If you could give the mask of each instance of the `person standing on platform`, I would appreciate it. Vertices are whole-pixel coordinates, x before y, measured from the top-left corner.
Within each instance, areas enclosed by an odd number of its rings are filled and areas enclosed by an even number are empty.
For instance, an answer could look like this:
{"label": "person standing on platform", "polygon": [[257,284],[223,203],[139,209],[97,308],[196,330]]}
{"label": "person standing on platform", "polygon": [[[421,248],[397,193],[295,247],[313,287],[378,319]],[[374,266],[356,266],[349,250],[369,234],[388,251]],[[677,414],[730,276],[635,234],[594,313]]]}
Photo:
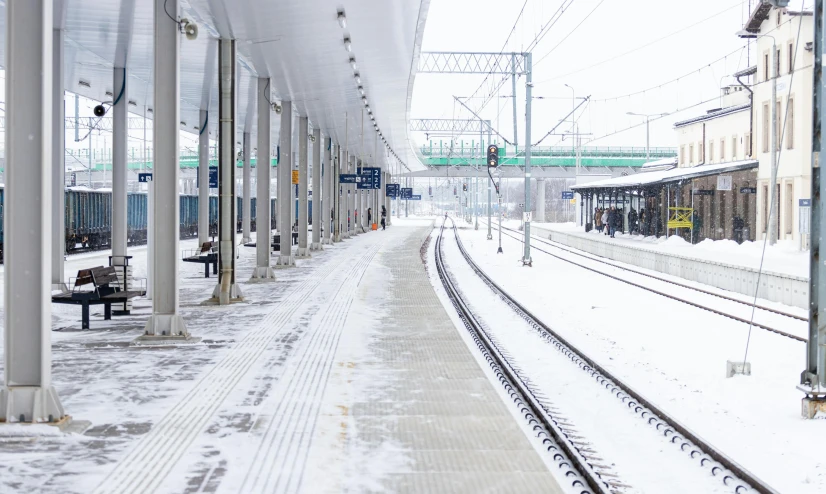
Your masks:
{"label": "person standing on platform", "polygon": [[602,212],[598,206],[595,210],[594,217],[594,222],[596,230],[600,233],[602,233],[602,229],[603,225],[602,220]]}
{"label": "person standing on platform", "polygon": [[[381,222],[382,230],[386,230],[386,219],[387,213],[386,209],[384,205],[382,205],[381,210]],[[445,214],[445,218],[447,219],[447,211]]]}
{"label": "person standing on platform", "polygon": [[372,228],[372,209],[368,207],[367,214],[368,225]]}
{"label": "person standing on platform", "polygon": [[603,210],[601,218],[602,227],[605,228],[605,235],[609,234],[610,227],[609,220],[609,211],[607,208]]}

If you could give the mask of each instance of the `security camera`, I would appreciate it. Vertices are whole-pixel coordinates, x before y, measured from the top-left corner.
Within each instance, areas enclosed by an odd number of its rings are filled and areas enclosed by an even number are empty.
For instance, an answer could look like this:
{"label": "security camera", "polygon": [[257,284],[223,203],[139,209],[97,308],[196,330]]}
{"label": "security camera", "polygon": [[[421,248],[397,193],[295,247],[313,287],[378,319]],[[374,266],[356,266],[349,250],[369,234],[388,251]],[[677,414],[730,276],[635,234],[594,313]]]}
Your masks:
{"label": "security camera", "polygon": [[282,107],[276,103],[274,101],[272,104],[272,108],[275,113],[280,115],[282,111]]}
{"label": "security camera", "polygon": [[100,105],[95,106],[93,110],[94,115],[97,117],[103,117],[106,113],[106,109],[103,104],[98,104]]}
{"label": "security camera", "polygon": [[191,41],[197,39],[198,33],[198,26],[194,23],[183,17],[180,21],[181,30],[185,35],[187,39]]}
{"label": "security camera", "polygon": [[310,141],[313,142],[315,142],[315,136],[311,134],[311,135],[308,136]]}

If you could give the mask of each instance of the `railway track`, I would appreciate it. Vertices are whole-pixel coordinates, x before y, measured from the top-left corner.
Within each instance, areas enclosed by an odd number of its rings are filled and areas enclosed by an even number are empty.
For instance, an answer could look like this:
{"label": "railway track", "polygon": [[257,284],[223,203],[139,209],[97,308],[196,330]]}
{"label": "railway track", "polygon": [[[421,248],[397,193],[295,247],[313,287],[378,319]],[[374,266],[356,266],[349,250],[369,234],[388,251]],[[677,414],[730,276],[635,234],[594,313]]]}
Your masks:
{"label": "railway track", "polygon": [[[595,256],[582,253],[552,241],[532,235],[532,240],[536,240],[545,245],[591,261],[670,285],[693,291],[751,308],[753,306],[756,310],[802,322],[808,322],[807,318],[758,304],[754,304],[732,297],[668,279],[610,262]],[[548,251],[533,244],[532,248],[557,259],[601,275],[692,306],[747,324],[802,342],[808,342],[806,338],[773,327],[766,324],[713,307],[694,300],[626,279],[586,265]],[[518,231],[505,227],[501,227],[504,235],[524,243]],[[494,224],[493,229],[499,228]]]}
{"label": "railway track", "polygon": [[[777,494],[775,490],[762,481],[621,381],[541,321],[491,279],[473,260],[462,244],[460,237],[455,235],[460,253],[473,271],[495,294],[560,352],[576,364],[602,387],[609,392],[674,445],[714,476],[720,478],[724,485],[731,488],[736,493],[757,492],[761,494]],[[530,391],[529,387],[521,381],[517,373],[495,345],[490,343],[483,326],[475,317],[461,297],[461,293],[449,277],[442,256],[443,225],[436,242],[436,262],[440,277],[453,304],[465,324],[479,347],[493,368],[495,362],[497,375],[503,375],[510,385],[518,388],[536,420],[551,431],[553,423],[546,423],[545,409]],[[595,492],[615,492],[594,470],[593,466],[574,449],[573,454],[565,450],[577,471],[586,479],[590,479],[588,486]],[[566,438],[563,430],[562,441],[552,432],[556,441],[562,446]]]}

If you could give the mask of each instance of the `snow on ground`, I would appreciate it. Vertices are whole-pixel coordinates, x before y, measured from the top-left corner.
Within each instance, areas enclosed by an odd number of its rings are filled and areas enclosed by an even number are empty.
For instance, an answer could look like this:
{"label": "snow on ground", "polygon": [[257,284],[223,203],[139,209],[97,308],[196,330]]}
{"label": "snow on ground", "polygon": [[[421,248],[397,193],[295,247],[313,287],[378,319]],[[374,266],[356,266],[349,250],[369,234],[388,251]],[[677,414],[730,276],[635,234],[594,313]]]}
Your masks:
{"label": "snow on ground", "polygon": [[826,462],[822,454],[822,444],[826,437],[826,420],[805,421],[800,416],[801,393],[795,388],[803,367],[805,347],[803,343],[757,329],[752,330],[747,359],[752,365],[752,377],[725,378],[726,360],[743,360],[749,335],[745,324],[644,291],[552,258],[537,251],[533,253],[534,268],[521,267],[522,244],[503,235],[504,254],[496,255],[496,241],[485,240],[486,230],[461,229],[461,239],[478,264],[506,290],[536,315],[596,361],[759,477],[782,492],[805,494],[826,492]]}
{"label": "snow on ground", "polygon": [[[533,233],[547,238],[547,231],[553,230],[568,234],[584,236],[592,240],[625,245],[647,250],[672,254],[690,258],[716,262],[755,269],[759,269],[764,246],[764,241],[749,241],[739,244],[732,240],[717,240],[705,239],[694,245],[677,236],[659,237],[623,234],[617,233],[614,239],[595,230],[585,233],[582,227],[578,227],[573,223],[531,223]],[[797,243],[789,240],[781,240],[774,246],[766,246],[763,267],[764,271],[791,275],[804,278],[809,277],[809,251],[800,251]],[[511,221],[504,225],[515,229],[519,222]]]}
{"label": "snow on ground", "polygon": [[631,486],[625,493],[668,493],[729,492],[718,478],[714,478],[694,460],[671,443],[590,376],[543,338],[486,286],[471,269],[462,256],[450,230],[445,230],[444,253],[450,270],[475,313],[482,318],[489,332],[523,378],[527,380],[538,395],[545,397],[543,401],[558,411],[555,415],[572,423],[577,435],[583,436],[598,456],[605,459],[599,463],[611,465],[611,472],[619,476],[618,481]]}

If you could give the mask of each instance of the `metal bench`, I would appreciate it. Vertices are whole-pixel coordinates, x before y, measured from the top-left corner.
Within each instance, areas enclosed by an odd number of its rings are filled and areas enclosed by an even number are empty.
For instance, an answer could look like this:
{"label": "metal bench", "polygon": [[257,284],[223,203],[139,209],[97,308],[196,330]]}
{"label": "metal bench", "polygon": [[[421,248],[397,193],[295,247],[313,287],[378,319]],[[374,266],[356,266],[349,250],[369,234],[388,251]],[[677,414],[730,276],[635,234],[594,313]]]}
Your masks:
{"label": "metal bench", "polygon": [[188,251],[184,251],[182,258],[183,262],[200,263],[204,264],[205,274],[205,278],[209,278],[209,265],[212,264],[213,268],[213,274],[217,275],[218,271],[218,254],[213,243],[214,242],[205,242],[201,245],[200,249]]}
{"label": "metal bench", "polygon": [[72,292],[52,295],[52,303],[82,305],[82,329],[89,329],[89,305],[104,305],[104,320],[111,320],[111,304],[124,303],[130,299],[145,295],[145,290],[123,291],[118,287],[110,285],[119,283],[116,267],[101,267],[80,270],[75,279]]}

